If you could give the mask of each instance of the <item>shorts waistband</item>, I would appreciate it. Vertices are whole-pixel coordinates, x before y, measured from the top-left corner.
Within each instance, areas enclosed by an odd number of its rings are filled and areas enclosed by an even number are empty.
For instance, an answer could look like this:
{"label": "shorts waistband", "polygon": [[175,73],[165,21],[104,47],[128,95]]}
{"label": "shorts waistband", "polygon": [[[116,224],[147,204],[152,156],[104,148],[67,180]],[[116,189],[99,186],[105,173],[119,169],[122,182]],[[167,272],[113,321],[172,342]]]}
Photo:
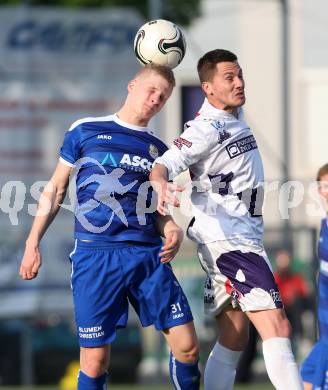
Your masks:
{"label": "shorts waistband", "polygon": [[155,247],[160,246],[156,244],[152,244],[145,242],[123,241],[114,242],[98,241],[84,241],[76,238],[75,243],[76,247],[80,248],[99,249],[116,249],[130,247]]}

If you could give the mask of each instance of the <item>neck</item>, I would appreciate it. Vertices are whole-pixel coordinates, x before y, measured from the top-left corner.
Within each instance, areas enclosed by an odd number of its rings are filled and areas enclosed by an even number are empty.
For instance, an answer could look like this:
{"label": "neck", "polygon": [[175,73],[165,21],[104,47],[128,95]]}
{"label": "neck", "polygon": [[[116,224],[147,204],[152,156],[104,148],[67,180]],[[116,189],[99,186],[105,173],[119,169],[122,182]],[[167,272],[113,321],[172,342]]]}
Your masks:
{"label": "neck", "polygon": [[148,124],[149,120],[141,117],[132,110],[130,109],[125,105],[115,114],[117,115],[119,119],[130,124],[142,127],[146,127]]}
{"label": "neck", "polygon": [[236,118],[238,119],[239,115],[239,111],[238,108],[231,108],[228,110],[224,110],[228,112]]}
{"label": "neck", "polygon": [[238,119],[239,113],[239,107],[234,107],[228,106],[221,104],[216,103],[218,102],[213,101],[208,97],[207,97],[210,104],[217,109],[224,111],[232,115]]}

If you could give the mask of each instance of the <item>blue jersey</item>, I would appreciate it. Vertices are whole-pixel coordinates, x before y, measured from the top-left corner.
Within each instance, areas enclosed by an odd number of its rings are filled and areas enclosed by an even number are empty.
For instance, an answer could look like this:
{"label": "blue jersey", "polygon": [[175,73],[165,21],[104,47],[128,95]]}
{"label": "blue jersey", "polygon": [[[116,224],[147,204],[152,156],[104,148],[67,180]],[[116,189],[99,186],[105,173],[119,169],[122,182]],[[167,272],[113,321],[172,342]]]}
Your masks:
{"label": "blue jersey", "polygon": [[166,145],[160,140],[147,128],[131,125],[122,121],[115,115],[103,117],[82,119],[74,123],[66,133],[63,145],[60,152],[60,160],[64,163],[75,167],[77,201],[75,213],[75,238],[86,240],[117,241],[132,241],[152,243],[156,244],[161,242],[156,226],[156,202],[152,197],[153,191],[148,181],[151,168],[155,159],[167,150]]}
{"label": "blue jersey", "polygon": [[324,218],[321,223],[320,235],[318,247],[318,252],[320,264],[319,265],[319,272],[318,295],[318,317],[320,334],[320,338],[328,341],[328,231],[327,220],[328,219]]}

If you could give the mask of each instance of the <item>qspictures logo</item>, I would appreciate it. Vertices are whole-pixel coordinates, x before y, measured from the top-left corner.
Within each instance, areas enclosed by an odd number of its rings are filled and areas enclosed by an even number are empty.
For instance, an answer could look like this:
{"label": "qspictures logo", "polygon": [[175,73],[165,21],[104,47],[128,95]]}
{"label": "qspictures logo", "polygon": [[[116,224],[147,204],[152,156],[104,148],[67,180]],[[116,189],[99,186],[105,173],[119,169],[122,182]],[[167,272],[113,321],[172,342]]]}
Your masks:
{"label": "qspictures logo", "polygon": [[[97,183],[98,186],[94,193],[93,198],[91,198],[82,204],[78,204],[76,211],[76,217],[83,227],[88,231],[94,233],[101,233],[108,229],[116,215],[125,226],[128,226],[128,222],[123,209],[119,201],[115,198],[115,194],[123,195],[129,191],[138,181],[136,180],[126,185],[122,185],[119,179],[124,175],[125,171],[121,168],[116,168],[108,174],[106,170],[97,160],[90,158],[84,158],[79,160],[76,170],[76,176],[84,164],[91,163],[97,166],[103,173],[101,174],[93,174],[79,185],[77,189],[82,189],[92,183]],[[87,214],[98,208],[102,203],[111,209],[111,215],[105,226],[96,226],[87,218]]]}
{"label": "qspictures logo", "polygon": [[[268,203],[271,211],[274,207],[278,216],[283,220],[289,219],[291,211],[301,207],[306,216],[321,218],[325,211],[325,204],[318,194],[318,182],[314,181],[306,183],[299,181],[293,181],[281,182],[278,180],[262,182],[264,215]],[[51,209],[51,202],[43,193],[53,193],[55,189],[50,181],[37,181],[29,185],[19,180],[12,180],[0,183],[0,217],[9,219],[12,226],[18,226],[26,214],[34,217],[47,215]],[[92,196],[78,207],[83,206],[78,214],[82,223],[86,222],[86,228],[94,229],[85,220],[88,211],[104,203],[107,207],[114,207],[113,213],[120,219],[123,224],[127,223],[124,209],[120,199],[130,188],[134,181],[122,184],[123,175],[129,171],[128,166],[124,167],[112,165],[113,169],[109,174],[98,160],[90,160],[99,167],[99,173],[84,180],[79,186],[88,186],[93,181],[98,187],[94,199]],[[135,210],[138,223],[144,226],[147,222],[146,214],[155,213],[157,206],[157,197],[152,195],[150,200],[147,195],[155,188],[158,193],[162,190],[158,183],[145,180],[135,192],[136,199]],[[184,191],[180,194],[181,198],[180,213],[189,218],[193,216],[190,209],[190,195],[195,192],[203,192],[204,185],[203,181],[193,181],[186,184]],[[67,196],[60,207],[76,215],[76,208],[77,202],[74,175],[67,189]],[[210,197],[208,203],[201,205],[208,215],[215,215],[216,211]],[[239,194],[241,199],[248,199],[250,190],[245,182],[245,190]],[[226,189],[226,182],[217,183],[217,189],[222,184],[222,189]],[[110,210],[109,217],[106,223],[113,220],[113,215]],[[226,210],[227,214],[236,212],[228,207]],[[168,212],[173,213],[173,209],[169,207]]]}

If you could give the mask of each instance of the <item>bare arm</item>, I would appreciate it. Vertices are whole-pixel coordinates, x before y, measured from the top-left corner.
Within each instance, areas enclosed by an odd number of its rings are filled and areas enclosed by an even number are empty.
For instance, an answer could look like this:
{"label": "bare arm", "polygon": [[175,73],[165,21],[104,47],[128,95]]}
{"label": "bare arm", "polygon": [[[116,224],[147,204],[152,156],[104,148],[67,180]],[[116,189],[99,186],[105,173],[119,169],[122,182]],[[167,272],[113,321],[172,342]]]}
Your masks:
{"label": "bare arm", "polygon": [[153,185],[154,190],[158,193],[158,200],[157,211],[163,216],[169,213],[166,208],[166,204],[170,204],[176,207],[180,207],[180,200],[175,196],[175,192],[182,192],[183,188],[177,185],[168,182],[168,171],[166,167],[160,163],[156,163],[152,170],[150,174],[150,179]]}
{"label": "bare arm", "polygon": [[160,251],[161,262],[164,263],[170,262],[174,258],[178,251],[180,247],[183,240],[184,235],[182,230],[174,221],[172,217],[168,215],[164,216],[159,214],[157,218],[157,226],[160,233],[165,238],[165,242],[161,252]]}
{"label": "bare arm", "polygon": [[69,178],[72,168],[67,166],[60,162],[59,162],[50,180],[43,191],[39,201],[37,214],[34,219],[30,233],[27,239],[24,255],[21,264],[19,273],[22,279],[32,279],[36,277],[42,262],[39,246],[41,239],[58,212],[61,204],[65,196],[69,181]]}

